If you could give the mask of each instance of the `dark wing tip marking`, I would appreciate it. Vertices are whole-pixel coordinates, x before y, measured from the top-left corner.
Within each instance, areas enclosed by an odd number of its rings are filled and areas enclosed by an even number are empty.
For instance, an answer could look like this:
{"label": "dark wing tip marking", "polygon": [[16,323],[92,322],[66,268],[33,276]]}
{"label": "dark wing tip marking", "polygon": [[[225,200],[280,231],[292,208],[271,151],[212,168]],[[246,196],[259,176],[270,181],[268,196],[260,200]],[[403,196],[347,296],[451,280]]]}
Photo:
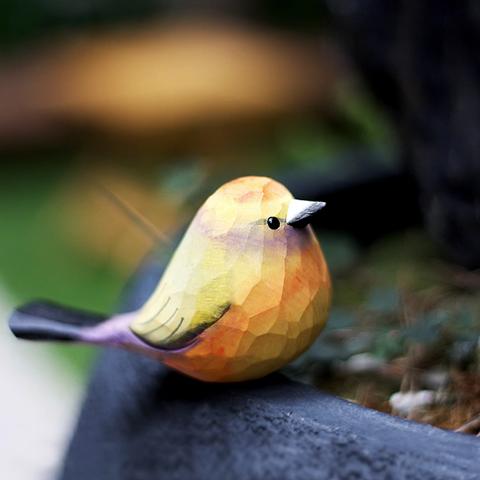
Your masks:
{"label": "dark wing tip marking", "polygon": [[153,321],[165,308],[169,302],[171,298],[171,296],[169,296],[166,301],[163,305],[156,313],[146,320],[138,323],[141,325],[145,325]]}
{"label": "dark wing tip marking", "polygon": [[152,329],[146,332],[145,331],[145,335],[148,335],[152,333],[166,325],[176,314],[178,311],[178,306],[173,313],[168,317],[169,318],[160,324],[161,325],[156,326]]}
{"label": "dark wing tip marking", "polygon": [[212,321],[199,324],[187,331],[177,338],[173,338],[184,319],[183,316],[180,323],[174,331],[159,345],[156,347],[166,350],[176,350],[184,348],[191,343],[203,332],[223,317],[231,307],[231,304],[227,304],[219,307],[219,312]]}
{"label": "dark wing tip marking", "polygon": [[219,320],[228,312],[231,307],[231,304],[226,304],[219,308],[219,312],[211,322],[205,322],[194,327],[188,330],[177,338],[173,338],[175,334],[179,329],[185,319],[182,316],[180,321],[175,330],[165,339],[160,343],[154,343],[134,332],[136,336],[149,345],[160,350],[170,351],[181,350],[195,343],[198,339],[199,335]]}
{"label": "dark wing tip marking", "polygon": [[164,340],[165,341],[166,341],[170,338],[173,337],[180,328],[183,323],[184,319],[183,315],[180,320],[180,321],[177,326]]}

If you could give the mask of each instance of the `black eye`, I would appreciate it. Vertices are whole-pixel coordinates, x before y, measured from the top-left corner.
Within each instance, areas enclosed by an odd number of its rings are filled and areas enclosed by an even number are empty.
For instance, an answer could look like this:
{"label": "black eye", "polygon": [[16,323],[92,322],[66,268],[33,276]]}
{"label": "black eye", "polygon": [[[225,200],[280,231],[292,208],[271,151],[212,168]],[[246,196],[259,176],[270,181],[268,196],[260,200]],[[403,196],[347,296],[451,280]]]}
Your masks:
{"label": "black eye", "polygon": [[280,226],[280,222],[278,218],[276,217],[269,217],[267,220],[267,225],[268,225],[270,229],[275,230],[279,228]]}

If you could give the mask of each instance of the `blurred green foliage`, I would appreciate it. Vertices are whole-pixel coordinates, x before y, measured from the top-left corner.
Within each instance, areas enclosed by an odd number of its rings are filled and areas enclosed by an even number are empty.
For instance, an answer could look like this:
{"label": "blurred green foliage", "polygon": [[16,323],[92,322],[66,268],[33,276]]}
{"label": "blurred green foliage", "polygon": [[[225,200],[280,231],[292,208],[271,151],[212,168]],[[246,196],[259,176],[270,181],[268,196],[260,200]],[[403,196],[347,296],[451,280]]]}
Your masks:
{"label": "blurred green foliage", "polygon": [[[21,169],[15,164],[3,167],[0,179],[0,215],[1,223],[0,246],[0,281],[15,301],[19,303],[36,298],[44,298],[95,311],[104,312],[111,311],[117,300],[124,279],[108,264],[99,264],[78,254],[59,227],[61,222],[59,205],[55,201],[55,194],[68,170],[70,163],[67,159],[50,157],[49,161],[42,161],[40,154],[33,162],[24,161]],[[84,372],[91,360],[93,349],[84,346],[64,347],[56,344],[51,349],[62,355],[62,358],[78,372]]]}

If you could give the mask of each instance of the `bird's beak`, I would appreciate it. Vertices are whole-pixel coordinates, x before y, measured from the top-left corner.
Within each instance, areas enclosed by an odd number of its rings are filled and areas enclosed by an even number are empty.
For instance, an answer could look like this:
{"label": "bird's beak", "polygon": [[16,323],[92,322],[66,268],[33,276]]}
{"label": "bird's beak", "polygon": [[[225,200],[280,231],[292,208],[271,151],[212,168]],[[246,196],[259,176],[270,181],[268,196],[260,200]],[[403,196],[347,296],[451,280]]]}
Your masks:
{"label": "bird's beak", "polygon": [[320,211],[327,204],[324,202],[317,202],[293,199],[289,205],[286,219],[286,223],[294,227],[300,228],[305,226],[311,222],[312,217]]}

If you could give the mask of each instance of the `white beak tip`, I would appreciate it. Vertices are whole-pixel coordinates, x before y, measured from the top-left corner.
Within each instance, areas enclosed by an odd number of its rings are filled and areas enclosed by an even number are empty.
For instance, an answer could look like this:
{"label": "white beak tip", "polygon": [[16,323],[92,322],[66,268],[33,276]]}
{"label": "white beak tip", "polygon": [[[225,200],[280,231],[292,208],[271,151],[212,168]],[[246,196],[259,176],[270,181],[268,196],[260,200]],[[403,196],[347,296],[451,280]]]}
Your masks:
{"label": "white beak tip", "polygon": [[298,226],[296,227],[304,226],[309,223],[310,218],[317,213],[326,206],[326,202],[314,202],[310,201],[300,200],[293,199],[290,203],[289,206],[286,219],[286,223],[292,226]]}

